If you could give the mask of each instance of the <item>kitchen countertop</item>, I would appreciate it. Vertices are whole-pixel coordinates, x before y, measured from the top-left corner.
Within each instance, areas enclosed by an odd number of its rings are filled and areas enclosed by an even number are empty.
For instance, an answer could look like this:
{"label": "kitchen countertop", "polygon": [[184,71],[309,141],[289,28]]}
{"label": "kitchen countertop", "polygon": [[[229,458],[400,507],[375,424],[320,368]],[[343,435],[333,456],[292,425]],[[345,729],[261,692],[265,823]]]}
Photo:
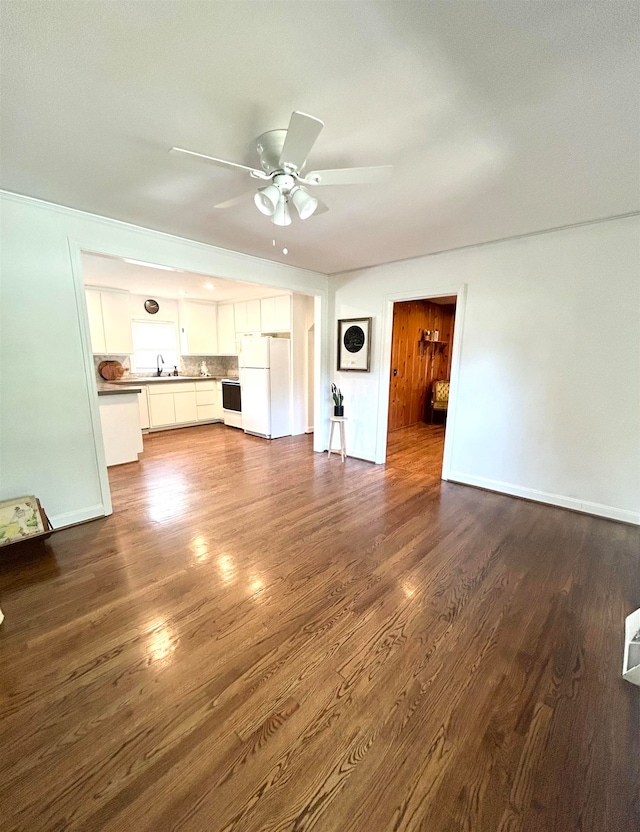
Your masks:
{"label": "kitchen countertop", "polygon": [[119,381],[117,386],[113,383],[98,383],[97,388],[98,396],[124,394],[130,394],[132,393],[137,394],[141,393],[142,389],[140,386],[136,386],[129,383],[126,387]]}
{"label": "kitchen countertop", "polygon": [[152,384],[174,382],[217,381],[219,381],[223,378],[233,378],[233,376],[226,376],[222,377],[216,376],[183,376],[141,377],[133,377],[121,379],[110,383],[118,385],[145,384]]}

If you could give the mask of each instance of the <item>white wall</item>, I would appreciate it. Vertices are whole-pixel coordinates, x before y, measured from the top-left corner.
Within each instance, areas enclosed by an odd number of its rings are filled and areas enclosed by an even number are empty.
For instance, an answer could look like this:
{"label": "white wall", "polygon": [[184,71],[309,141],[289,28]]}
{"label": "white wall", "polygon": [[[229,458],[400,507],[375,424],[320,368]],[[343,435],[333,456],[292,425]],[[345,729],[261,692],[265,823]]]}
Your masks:
{"label": "white wall", "polygon": [[[55,526],[84,520],[111,511],[109,497],[85,307],[81,265],[81,250],[159,263],[186,270],[318,295],[326,321],[327,278],[323,275],[251,257],[11,194],[0,193],[0,255],[1,302],[0,325],[0,499],[31,493],[40,497]],[[94,432],[100,439],[96,446]]]}
{"label": "white wall", "polygon": [[336,317],[374,316],[371,374],[332,373],[344,393],[350,454],[373,460],[384,459],[390,352],[391,297],[447,293],[467,284],[465,319],[456,321],[456,338],[461,337],[460,369],[448,425],[449,479],[633,522],[640,522],[640,218],[632,217],[451,252],[344,274],[331,280]]}

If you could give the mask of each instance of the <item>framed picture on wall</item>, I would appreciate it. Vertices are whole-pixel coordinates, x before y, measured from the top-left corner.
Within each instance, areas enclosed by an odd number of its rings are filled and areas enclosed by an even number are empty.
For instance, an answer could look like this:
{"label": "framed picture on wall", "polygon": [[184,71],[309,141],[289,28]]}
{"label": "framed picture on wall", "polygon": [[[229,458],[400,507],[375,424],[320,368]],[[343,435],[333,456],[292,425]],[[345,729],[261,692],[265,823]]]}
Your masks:
{"label": "framed picture on wall", "polygon": [[343,371],[370,372],[371,339],[372,317],[367,318],[338,319],[338,328],[337,371]]}

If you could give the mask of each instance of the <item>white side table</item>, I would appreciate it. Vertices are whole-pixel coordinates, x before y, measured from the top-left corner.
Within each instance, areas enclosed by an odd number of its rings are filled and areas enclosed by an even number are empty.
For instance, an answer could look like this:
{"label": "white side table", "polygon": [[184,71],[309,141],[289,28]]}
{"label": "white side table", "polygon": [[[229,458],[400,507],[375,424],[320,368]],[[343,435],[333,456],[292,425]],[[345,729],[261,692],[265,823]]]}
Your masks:
{"label": "white side table", "polygon": [[332,444],[336,423],[339,427],[339,433],[340,445],[339,449],[333,449],[335,451],[339,450],[343,463],[346,455],[346,445],[344,425],[346,421],[346,417],[341,417],[331,416],[330,419],[331,424],[328,451],[328,459],[331,455],[332,451]]}

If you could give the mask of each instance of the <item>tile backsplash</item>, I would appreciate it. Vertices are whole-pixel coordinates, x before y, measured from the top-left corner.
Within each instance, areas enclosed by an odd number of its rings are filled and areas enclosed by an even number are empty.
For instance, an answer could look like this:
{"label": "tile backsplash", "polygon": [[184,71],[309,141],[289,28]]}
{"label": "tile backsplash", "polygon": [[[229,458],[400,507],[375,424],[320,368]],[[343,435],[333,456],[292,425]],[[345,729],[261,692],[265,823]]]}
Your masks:
{"label": "tile backsplash", "polygon": [[234,377],[238,377],[239,373],[238,368],[238,356],[223,355],[225,356],[180,356],[180,370],[181,374],[195,376],[200,374],[200,368],[203,360],[210,375],[223,378]]}
{"label": "tile backsplash", "polygon": [[[210,376],[222,378],[233,378],[239,376],[237,356],[223,355],[225,356],[180,356],[179,375],[190,376],[199,376],[203,360]],[[136,374],[130,372],[130,355],[94,355],[94,364],[97,381],[104,381],[98,372],[98,366],[102,361],[113,360],[119,361],[125,369],[124,379],[128,377],[135,378]],[[150,375],[145,373],[140,375]]]}

